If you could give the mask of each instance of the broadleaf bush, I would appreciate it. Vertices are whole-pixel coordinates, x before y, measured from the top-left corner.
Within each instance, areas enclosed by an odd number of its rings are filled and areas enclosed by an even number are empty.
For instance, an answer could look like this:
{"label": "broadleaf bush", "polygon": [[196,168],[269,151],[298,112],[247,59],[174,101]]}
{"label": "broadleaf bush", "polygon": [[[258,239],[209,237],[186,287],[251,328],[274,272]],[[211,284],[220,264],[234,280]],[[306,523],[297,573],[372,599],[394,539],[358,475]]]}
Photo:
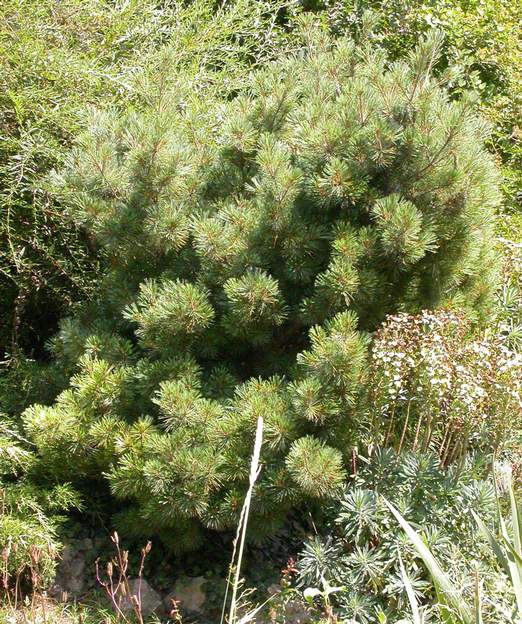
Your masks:
{"label": "broadleaf bush", "polygon": [[426,451],[430,449],[437,453],[444,464],[463,460],[470,449],[487,454],[497,454],[507,448],[515,449],[519,444],[522,425],[522,357],[510,348],[512,335],[505,331],[502,323],[498,334],[494,327],[477,333],[468,319],[461,314],[445,311],[431,313],[426,311],[419,315],[402,314],[389,317],[373,336],[365,407],[369,421],[369,440],[400,451],[407,448]]}

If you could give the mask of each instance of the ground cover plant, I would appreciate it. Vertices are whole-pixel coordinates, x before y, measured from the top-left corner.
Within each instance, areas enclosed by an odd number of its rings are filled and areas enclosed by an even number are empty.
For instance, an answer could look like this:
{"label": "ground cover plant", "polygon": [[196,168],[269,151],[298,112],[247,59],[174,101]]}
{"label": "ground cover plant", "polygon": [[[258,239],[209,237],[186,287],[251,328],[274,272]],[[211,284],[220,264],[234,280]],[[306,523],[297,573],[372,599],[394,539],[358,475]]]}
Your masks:
{"label": "ground cover plant", "polygon": [[520,350],[522,346],[522,241],[518,237],[514,240],[500,239],[503,246],[503,254],[502,285],[499,291],[499,302],[497,318],[498,330],[504,337],[510,348]]}
{"label": "ground cover plant", "polygon": [[[476,513],[472,511],[478,527],[508,579],[502,583],[511,590],[511,604],[507,609],[491,596],[484,598],[483,589],[483,582],[479,575],[479,570],[475,570],[474,596],[473,607],[467,604],[462,592],[456,588],[451,576],[445,572],[430,549],[424,543],[421,537],[390,502],[385,503],[403,529],[424,563],[431,576],[437,596],[436,610],[447,624],[483,622],[486,604],[493,609],[492,619],[520,623],[522,615],[522,603],[521,582],[522,564],[519,534],[520,534],[520,510],[511,483],[509,491],[511,510],[511,531],[508,530],[500,508],[498,518],[501,528],[501,536],[498,540],[493,533]],[[407,576],[403,566],[400,567],[407,591],[414,622],[422,622],[423,618],[411,583]]]}
{"label": "ground cover plant", "polygon": [[500,568],[496,565],[495,556],[479,531],[472,510],[480,510],[483,524],[493,526],[495,521],[496,503],[493,484],[480,478],[484,467],[469,461],[461,468],[445,469],[436,456],[420,452],[397,454],[389,449],[377,451],[373,457],[363,457],[359,460],[357,473],[337,504],[331,506],[331,528],[323,535],[312,538],[305,546],[297,561],[296,585],[303,590],[308,587],[320,587],[324,582],[338,589],[333,597],[336,612],[341,619],[351,618],[363,624],[384,621],[395,622],[411,615],[411,605],[406,586],[410,586],[418,604],[430,612],[432,604],[437,602],[432,581],[415,548],[388,507],[386,500],[393,500],[400,513],[419,531],[422,541],[449,574],[455,595],[462,601],[472,603],[475,589],[473,580],[478,573],[484,585],[482,589],[489,597],[483,608],[484,621],[509,622],[513,611],[514,595]]}

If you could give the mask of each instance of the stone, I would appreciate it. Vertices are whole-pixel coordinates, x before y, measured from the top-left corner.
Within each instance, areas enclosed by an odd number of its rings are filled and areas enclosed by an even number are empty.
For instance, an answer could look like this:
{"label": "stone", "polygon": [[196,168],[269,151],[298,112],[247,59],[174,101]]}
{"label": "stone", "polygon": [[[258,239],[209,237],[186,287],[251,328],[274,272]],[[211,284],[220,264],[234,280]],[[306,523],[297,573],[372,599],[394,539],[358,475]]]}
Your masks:
{"label": "stone", "polygon": [[76,556],[77,552],[75,548],[72,543],[67,543],[64,547],[61,554],[61,560],[62,562],[66,562],[70,561]]}
{"label": "stone", "polygon": [[94,544],[93,540],[89,538],[85,538],[81,540],[80,541],[79,548],[84,551],[88,552],[93,550]]}
{"label": "stone", "polygon": [[87,555],[83,550],[83,540],[73,540],[66,544],[63,550],[60,563],[57,568],[54,584],[64,592],[74,597],[79,597],[86,589],[86,577],[87,573],[85,556]]}
{"label": "stone", "polygon": [[190,613],[202,613],[206,597],[203,587],[206,580],[204,577],[180,577],[176,582],[172,591],[167,596],[164,601],[164,608],[170,610],[172,598],[178,602],[181,609]]}
{"label": "stone", "polygon": [[84,573],[86,564],[85,559],[79,554],[78,556],[66,562],[66,570],[64,570],[64,574],[66,573],[68,577],[75,578],[82,577]]}
{"label": "stone", "polygon": [[96,554],[98,552],[110,544],[110,542],[109,538],[100,536],[98,536],[94,538],[93,544],[93,548]]}
{"label": "stone", "polygon": [[[297,599],[283,600],[282,606],[275,607],[283,611],[284,617],[285,624],[307,624],[312,623],[313,619],[308,606],[303,600]],[[267,588],[267,594],[274,599],[277,605],[278,596],[282,591],[282,586],[278,583],[274,583]],[[342,624],[349,624],[347,621]],[[267,604],[270,606],[270,602]]]}
{"label": "stone", "polygon": [[121,607],[122,611],[127,613],[132,611],[131,596],[137,595],[140,587],[141,603],[141,613],[145,618],[155,612],[162,603],[162,599],[159,593],[152,588],[146,579],[142,578],[141,581],[141,586],[138,578],[131,578],[128,582],[129,584],[130,596],[125,596],[121,603]]}
{"label": "stone", "polygon": [[312,617],[308,608],[302,601],[296,600],[289,600],[285,606],[285,622],[288,624],[307,624],[312,622]]}
{"label": "stone", "polygon": [[74,577],[71,577],[68,581],[66,585],[66,589],[65,591],[75,597],[77,597],[84,593],[86,586],[85,580],[83,576],[78,576]]}

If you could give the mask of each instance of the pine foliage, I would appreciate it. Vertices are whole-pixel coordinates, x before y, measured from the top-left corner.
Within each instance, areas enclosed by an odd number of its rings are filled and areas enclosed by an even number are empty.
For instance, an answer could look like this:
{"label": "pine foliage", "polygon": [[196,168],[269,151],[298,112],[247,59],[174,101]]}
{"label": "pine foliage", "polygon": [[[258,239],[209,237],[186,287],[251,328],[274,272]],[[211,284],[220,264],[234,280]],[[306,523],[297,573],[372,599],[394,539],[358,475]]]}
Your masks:
{"label": "pine foliage", "polygon": [[64,324],[52,347],[73,374],[70,385],[51,407],[33,406],[24,415],[27,432],[36,443],[46,469],[65,479],[106,475],[115,496],[126,502],[117,520],[128,532],[164,534],[178,548],[197,546],[203,528],[224,529],[237,523],[247,479],[257,417],[264,417],[263,470],[252,503],[253,531],[258,537],[273,530],[295,503],[334,495],[343,481],[357,423],[356,404],[366,366],[366,335],[390,312],[454,304],[480,312],[488,306],[496,266],[489,247],[494,208],[498,201],[495,168],[482,146],[488,130],[473,113],[473,97],[452,100],[444,88],[445,76],[433,76],[441,37],[432,33],[405,62],[390,63],[382,51],[363,40],[331,42],[308,22],[303,26],[305,48],[253,73],[246,87],[221,100],[205,79],[164,81],[170,86],[132,111],[93,112],[91,123],[56,183],[62,201],[105,250],[111,267],[98,296],[77,319]]}

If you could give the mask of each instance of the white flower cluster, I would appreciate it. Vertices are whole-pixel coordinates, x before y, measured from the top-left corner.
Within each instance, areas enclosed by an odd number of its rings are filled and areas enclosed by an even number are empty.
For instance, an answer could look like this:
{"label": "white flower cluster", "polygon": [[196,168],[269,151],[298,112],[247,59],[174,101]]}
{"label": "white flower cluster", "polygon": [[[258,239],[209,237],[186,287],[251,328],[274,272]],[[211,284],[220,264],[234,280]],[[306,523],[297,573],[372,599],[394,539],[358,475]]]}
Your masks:
{"label": "white flower cluster", "polygon": [[417,430],[416,438],[422,437],[428,442],[462,438],[483,437],[496,447],[509,431],[522,425],[522,355],[512,351],[499,338],[484,335],[472,336],[470,325],[462,315],[444,311],[435,313],[425,311],[416,316],[401,314],[389,317],[375,337],[372,350],[370,408],[374,417],[379,419],[384,429],[398,428],[397,437],[403,438],[406,433]]}

